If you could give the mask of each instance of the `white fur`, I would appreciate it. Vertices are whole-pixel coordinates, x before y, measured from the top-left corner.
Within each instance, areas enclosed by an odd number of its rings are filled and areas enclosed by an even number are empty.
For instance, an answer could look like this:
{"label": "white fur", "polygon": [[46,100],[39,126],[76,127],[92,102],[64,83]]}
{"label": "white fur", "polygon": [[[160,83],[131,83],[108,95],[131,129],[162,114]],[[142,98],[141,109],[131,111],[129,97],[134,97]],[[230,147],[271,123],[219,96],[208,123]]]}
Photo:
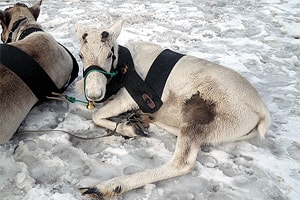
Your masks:
{"label": "white fur", "polygon": [[[190,56],[184,56],[174,67],[166,83],[162,96],[163,106],[151,116],[155,119],[151,122],[178,136],[175,151],[171,160],[163,166],[135,174],[115,178],[94,186],[99,191],[93,192],[106,197],[112,196],[155,182],[192,172],[200,145],[205,144],[216,144],[250,138],[256,135],[264,136],[270,124],[270,115],[259,94],[249,82],[233,70],[202,59]],[[108,31],[114,36],[106,43],[100,42],[101,30],[95,31],[80,31],[78,35],[82,44],[81,53],[84,58],[84,67],[91,65],[99,65],[106,70],[110,69],[111,60],[105,57],[113,45],[117,49],[116,37],[121,32],[122,22],[118,22]],[[136,128],[123,123],[118,125],[112,121],[108,120],[109,117],[115,116],[132,109],[138,109],[137,104],[123,87],[112,100],[94,112],[92,120],[95,124],[113,130],[117,127],[116,131],[121,134],[132,137],[136,136]],[[152,63],[163,49],[157,45],[143,42],[136,42],[125,45],[132,54],[136,70],[144,80]],[[96,77],[91,77],[86,86],[88,90],[105,91],[106,78],[99,73]],[[213,120],[209,120],[209,112],[202,114],[210,121],[208,122],[193,117],[210,107],[213,102],[214,115]],[[200,110],[195,104],[191,108],[187,106],[192,105],[193,99],[197,102],[205,101],[200,104],[208,106]],[[84,194],[93,193],[91,188],[81,189]],[[83,33],[88,33],[87,41],[83,41],[81,37]],[[100,100],[91,96],[87,93],[89,100]],[[94,78],[101,79],[102,84],[98,84]],[[121,191],[117,190],[121,187]]]}

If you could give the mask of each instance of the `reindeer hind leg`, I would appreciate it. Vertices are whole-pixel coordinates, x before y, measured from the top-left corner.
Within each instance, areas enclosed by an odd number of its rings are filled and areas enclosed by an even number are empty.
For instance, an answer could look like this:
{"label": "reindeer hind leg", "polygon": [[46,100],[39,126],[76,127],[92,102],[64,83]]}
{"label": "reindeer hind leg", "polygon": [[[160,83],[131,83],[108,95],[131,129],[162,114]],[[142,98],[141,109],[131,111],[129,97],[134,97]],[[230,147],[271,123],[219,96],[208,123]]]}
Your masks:
{"label": "reindeer hind leg", "polygon": [[200,148],[200,144],[192,137],[190,137],[181,132],[180,133],[177,139],[175,151],[171,159],[166,165],[168,166],[169,170],[174,172],[174,177],[177,176],[183,175],[192,172],[194,169],[194,165]]}
{"label": "reindeer hind leg", "polygon": [[211,123],[214,123],[214,119],[216,115],[215,110],[215,105],[212,101],[207,101],[201,98],[199,92],[195,94],[183,104],[181,112],[182,112],[182,123],[180,131],[178,135],[175,152],[169,164],[183,172],[187,173],[193,170],[197,155],[201,145],[206,141],[206,138],[209,134],[209,129],[206,127],[209,127]]}

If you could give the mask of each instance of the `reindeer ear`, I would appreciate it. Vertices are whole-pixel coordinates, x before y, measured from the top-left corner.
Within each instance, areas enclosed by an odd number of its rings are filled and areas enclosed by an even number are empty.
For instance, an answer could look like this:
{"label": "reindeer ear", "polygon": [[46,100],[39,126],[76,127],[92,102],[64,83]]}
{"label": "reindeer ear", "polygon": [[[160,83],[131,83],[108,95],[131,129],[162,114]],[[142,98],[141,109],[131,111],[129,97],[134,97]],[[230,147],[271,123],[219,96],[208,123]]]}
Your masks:
{"label": "reindeer ear", "polygon": [[2,26],[6,26],[7,28],[9,21],[9,16],[6,15],[8,14],[4,11],[0,10],[0,21],[3,29],[4,27]]}
{"label": "reindeer ear", "polygon": [[82,24],[76,23],[74,27],[77,37],[81,43],[82,44],[87,42],[87,39],[86,39],[88,35],[87,31],[83,26]]}
{"label": "reindeer ear", "polygon": [[115,42],[119,36],[120,35],[123,24],[123,22],[124,21],[120,20],[116,22],[109,30],[110,35],[113,43],[114,42]]}
{"label": "reindeer ear", "polygon": [[1,24],[4,23],[5,25],[5,12],[1,10],[0,11],[0,18]]}
{"label": "reindeer ear", "polygon": [[36,21],[40,13],[40,7],[42,3],[42,0],[38,0],[33,6],[29,8],[30,11],[33,15],[35,19]]}

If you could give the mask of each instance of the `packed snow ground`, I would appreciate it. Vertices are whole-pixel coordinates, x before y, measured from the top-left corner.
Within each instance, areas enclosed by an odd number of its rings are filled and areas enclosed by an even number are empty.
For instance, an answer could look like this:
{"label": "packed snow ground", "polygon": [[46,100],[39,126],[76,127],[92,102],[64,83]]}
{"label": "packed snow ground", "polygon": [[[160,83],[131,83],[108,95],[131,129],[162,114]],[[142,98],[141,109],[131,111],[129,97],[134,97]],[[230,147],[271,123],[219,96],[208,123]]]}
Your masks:
{"label": "packed snow ground", "polygon": [[[237,71],[247,78],[258,90],[270,110],[273,123],[264,141],[251,140],[221,145],[199,152],[194,172],[184,176],[148,185],[115,198],[127,200],[154,200],[159,199],[174,200],[231,199],[248,200],[253,199],[266,200],[270,199],[283,200],[287,199],[296,200],[300,199],[300,35],[300,2],[296,0],[245,0],[241,1],[229,0],[137,0],[133,1],[113,0],[102,1],[96,0],[44,0],[38,20],[46,31],[50,33],[73,53],[82,67],[78,54],[80,46],[74,30],[74,24],[100,26],[109,25],[120,19],[126,20],[119,41],[122,45],[128,41],[141,40],[153,42],[180,52],[194,55],[224,65]],[[90,114],[81,103],[74,104],[58,101],[50,101],[38,105],[32,110],[19,130],[39,130],[35,133],[18,133],[8,143],[0,146],[0,200],[77,200],[82,198],[77,188],[81,186],[89,186],[119,175],[132,173],[158,166],[168,161],[173,154],[176,137],[154,126],[149,129],[149,138],[127,139],[117,136],[91,140],[81,140],[61,132],[42,132],[48,129],[69,131],[78,135],[92,137],[106,134],[105,130],[93,125]],[[1,10],[17,2],[10,0],[0,0]],[[73,84],[66,93],[79,98],[84,98],[75,92]],[[31,6],[36,0],[23,1]],[[82,72],[77,80],[82,78]]]}

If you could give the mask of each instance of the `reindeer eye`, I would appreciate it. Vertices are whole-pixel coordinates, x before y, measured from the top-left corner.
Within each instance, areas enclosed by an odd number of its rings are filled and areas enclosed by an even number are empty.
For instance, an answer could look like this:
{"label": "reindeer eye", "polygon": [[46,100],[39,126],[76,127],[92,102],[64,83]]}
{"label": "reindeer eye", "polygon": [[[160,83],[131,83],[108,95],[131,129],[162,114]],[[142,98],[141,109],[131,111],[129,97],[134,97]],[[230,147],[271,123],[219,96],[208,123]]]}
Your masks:
{"label": "reindeer eye", "polygon": [[85,38],[89,35],[86,33],[85,33],[82,35],[82,39],[85,40],[87,39]]}
{"label": "reindeer eye", "polygon": [[79,55],[80,59],[83,59],[83,56],[80,52]]}
{"label": "reindeer eye", "polygon": [[111,53],[109,53],[107,58],[111,58],[113,54]]}

